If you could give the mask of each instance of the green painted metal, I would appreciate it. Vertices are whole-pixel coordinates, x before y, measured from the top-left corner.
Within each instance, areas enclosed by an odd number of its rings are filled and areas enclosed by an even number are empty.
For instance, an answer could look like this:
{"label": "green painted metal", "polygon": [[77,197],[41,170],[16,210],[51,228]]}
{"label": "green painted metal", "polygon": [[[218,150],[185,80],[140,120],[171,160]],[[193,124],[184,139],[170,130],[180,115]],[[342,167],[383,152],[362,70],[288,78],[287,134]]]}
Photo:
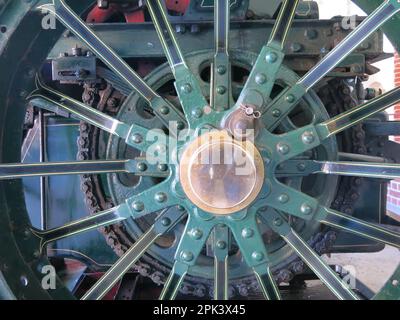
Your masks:
{"label": "green painted metal", "polygon": [[[400,247],[400,234],[354,218],[327,208],[317,199],[279,181],[277,175],[279,165],[295,157],[321,146],[337,133],[380,111],[398,100],[398,89],[345,114],[319,124],[313,123],[282,134],[275,134],[267,129],[273,129],[306,94],[311,87],[338,63],[343,60],[343,50],[348,44],[352,50],[360,43],[359,33],[372,22],[375,30],[400,10],[400,2],[391,0],[385,2],[353,33],[340,45],[322,60],[313,70],[267,105],[273,82],[262,89],[261,99],[255,88],[249,89],[242,101],[263,108],[266,104],[265,115],[276,108],[281,113],[277,116],[263,117],[266,129],[260,129],[255,142],[266,163],[264,185],[256,200],[245,210],[226,216],[215,216],[210,213],[201,211],[182,194],[179,178],[179,163],[170,164],[168,175],[164,180],[137,194],[128,198],[121,205],[92,217],[53,230],[41,231],[31,229],[24,213],[22,196],[19,183],[0,184],[0,211],[2,244],[10,245],[0,251],[7,250],[7,264],[12,263],[13,271],[3,267],[1,275],[10,280],[8,285],[17,298],[30,298],[71,297],[62,286],[54,292],[49,293],[40,289],[38,266],[46,262],[40,251],[44,244],[61,236],[67,236],[129,217],[138,218],[178,205],[179,212],[173,211],[174,217],[169,218],[162,215],[152,228],[139,239],[138,246],[132,248],[135,260],[151,245],[157,236],[175,226],[186,209],[188,217],[175,254],[175,263],[161,295],[162,300],[175,298],[185,277],[196,264],[211,232],[222,225],[229,227],[247,265],[254,273],[266,298],[279,299],[280,295],[272,275],[272,268],[277,262],[266,248],[259,229],[259,213],[270,228],[276,231],[305,261],[340,299],[354,299],[358,297],[348,288],[338,286],[341,280],[336,275],[285,221],[288,215],[333,226],[388,244]],[[182,114],[169,102],[162,98],[149,86],[105,43],[94,33],[64,1],[58,0],[53,3],[57,7],[44,7],[55,13],[64,25],[73,32],[107,65],[124,81],[153,107],[159,121],[165,125],[169,120],[183,121]],[[223,126],[223,119],[229,112],[218,112],[202,117],[190,108],[205,107],[205,98],[198,80],[185,64],[176,65],[174,56],[162,31],[161,20],[166,26],[176,51],[180,52],[165,14],[157,15],[153,8],[152,15],[175,77],[180,101],[190,128],[199,130],[206,122],[218,128]],[[143,138],[148,132],[148,128],[124,123],[88,109],[85,105],[52,90],[45,90],[50,94],[61,97],[76,108],[74,109],[45,96],[40,96],[54,106],[65,109],[90,123],[125,139],[128,143],[144,152],[148,150],[148,146],[143,146]],[[250,76],[250,83],[264,84],[261,74],[265,72],[267,81],[271,71],[271,81],[278,77],[281,68],[266,66],[264,61],[280,64],[283,59],[283,46],[278,46],[273,32],[272,40],[264,49]],[[5,106],[5,115],[1,114],[0,123],[5,123],[1,138],[5,140],[20,135],[5,120],[15,119],[17,123],[23,121],[23,112],[15,112],[9,106],[23,106],[28,93],[20,89],[33,88],[33,78],[13,84],[20,93],[18,99]],[[399,298],[398,271],[377,298]],[[1,159],[19,158],[17,145],[7,150],[1,150]],[[30,57],[42,62],[45,56],[34,50]],[[215,251],[218,260],[226,262],[226,252]],[[22,7],[12,7],[12,12],[26,12],[27,4]],[[178,152],[186,147],[186,142],[177,141],[176,146]],[[26,61],[22,59],[15,70],[26,69]],[[21,24],[14,31],[20,35],[26,25]],[[121,274],[117,272],[109,279],[113,284]],[[266,205],[284,214],[265,211]],[[6,71],[9,60],[5,59],[0,64]],[[228,73],[224,73],[226,83],[232,84]],[[86,6],[82,3],[74,8],[78,12]],[[4,100],[7,91],[0,90],[0,98]],[[7,205],[21,210],[10,213]],[[223,297],[227,296],[226,283],[224,279]],[[19,283],[14,280],[22,277],[28,280]],[[272,48],[277,51],[277,60],[271,53]],[[281,40],[286,39],[287,29],[282,34]],[[29,268],[27,264],[36,266],[36,271]],[[2,50],[19,49],[11,46]],[[368,30],[363,40],[373,31]],[[43,38],[47,49],[51,47]],[[163,107],[167,107],[170,112],[165,113]],[[277,31],[282,20],[278,19]],[[157,6],[162,14],[163,7]],[[95,297],[104,295],[103,291]],[[293,17],[293,10],[288,16]],[[39,62],[34,68],[39,69]],[[16,28],[19,20],[14,22]]]}

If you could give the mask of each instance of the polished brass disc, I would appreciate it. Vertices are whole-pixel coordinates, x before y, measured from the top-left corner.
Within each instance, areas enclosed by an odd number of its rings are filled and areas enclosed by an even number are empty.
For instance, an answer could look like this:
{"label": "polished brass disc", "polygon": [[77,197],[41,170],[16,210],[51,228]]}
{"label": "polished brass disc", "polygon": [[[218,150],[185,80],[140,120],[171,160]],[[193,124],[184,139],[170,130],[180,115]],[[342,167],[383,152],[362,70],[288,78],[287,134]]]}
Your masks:
{"label": "polished brass disc", "polygon": [[252,142],[248,141],[239,141],[234,139],[225,131],[213,131],[205,134],[192,141],[185,149],[180,160],[180,179],[183,189],[187,196],[196,206],[205,211],[219,215],[227,215],[242,210],[251,204],[256,198],[262,187],[264,179],[264,166],[262,157]]}

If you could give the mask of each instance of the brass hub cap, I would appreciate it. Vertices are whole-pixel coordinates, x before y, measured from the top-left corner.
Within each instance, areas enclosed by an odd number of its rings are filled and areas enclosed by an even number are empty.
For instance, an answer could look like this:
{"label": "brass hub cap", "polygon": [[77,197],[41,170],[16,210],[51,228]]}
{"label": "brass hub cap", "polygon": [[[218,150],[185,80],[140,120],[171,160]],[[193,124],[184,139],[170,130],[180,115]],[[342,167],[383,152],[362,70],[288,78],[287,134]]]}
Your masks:
{"label": "brass hub cap", "polygon": [[242,210],[251,204],[256,198],[262,188],[264,177],[264,166],[262,158],[259,152],[251,141],[238,141],[234,139],[225,131],[215,131],[203,135],[192,141],[182,154],[180,165],[180,178],[184,192],[193,203],[201,209],[207,212],[219,215],[227,215]]}

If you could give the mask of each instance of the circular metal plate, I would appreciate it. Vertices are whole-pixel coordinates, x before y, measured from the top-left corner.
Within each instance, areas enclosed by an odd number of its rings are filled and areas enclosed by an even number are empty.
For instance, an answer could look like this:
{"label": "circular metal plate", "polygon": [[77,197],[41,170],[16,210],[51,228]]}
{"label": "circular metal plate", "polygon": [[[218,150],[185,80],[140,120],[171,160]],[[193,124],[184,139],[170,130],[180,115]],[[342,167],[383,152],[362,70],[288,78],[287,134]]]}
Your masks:
{"label": "circular metal plate", "polygon": [[214,131],[202,135],[189,144],[184,151],[180,160],[180,178],[183,189],[190,200],[197,206],[203,210],[218,215],[225,215],[240,211],[250,205],[256,198],[262,187],[264,179],[264,165],[263,160],[259,152],[250,140],[241,141],[235,140],[225,131]]}

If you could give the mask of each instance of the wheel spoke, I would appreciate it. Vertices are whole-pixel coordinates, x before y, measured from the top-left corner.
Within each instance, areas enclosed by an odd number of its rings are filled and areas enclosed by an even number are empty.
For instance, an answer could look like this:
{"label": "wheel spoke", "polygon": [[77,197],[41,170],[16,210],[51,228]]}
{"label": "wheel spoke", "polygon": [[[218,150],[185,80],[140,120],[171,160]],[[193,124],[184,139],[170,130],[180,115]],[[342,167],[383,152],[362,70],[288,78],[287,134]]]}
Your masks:
{"label": "wheel spoke", "polygon": [[260,217],[267,222],[275,232],[277,232],[292,248],[319,278],[339,299],[346,300],[354,300],[359,298],[348,286],[321,258],[284,220],[284,218],[277,213],[265,215]]}
{"label": "wheel spoke", "polygon": [[390,91],[357,107],[353,108],[326,121],[316,126],[320,136],[321,140],[325,139],[342,131],[361,122],[367,118],[375,114],[383,111],[400,101],[400,86]]}
{"label": "wheel spoke", "polygon": [[169,63],[174,73],[175,73],[177,68],[181,65],[185,65],[185,61],[178,43],[168,19],[164,6],[162,2],[157,0],[147,0],[147,6],[153,22],[167,57]]}
{"label": "wheel spoke", "polygon": [[283,2],[278,16],[271,34],[269,41],[269,43],[274,44],[278,49],[282,50],[294,18],[299,1],[297,0],[285,0]]}
{"label": "wheel spoke", "polygon": [[202,94],[198,79],[194,75],[187,66],[176,38],[168,19],[166,11],[162,1],[154,0],[148,0],[147,5],[158,35],[176,80],[175,84],[178,95],[184,111],[185,115],[190,127],[198,126],[201,120],[200,119],[203,115],[204,109],[208,104],[206,99]]}
{"label": "wheel spoke", "polygon": [[40,249],[43,250],[44,246],[51,242],[71,236],[92,230],[100,227],[105,226],[111,225],[126,219],[132,216],[127,204],[123,204],[112,208],[111,209],[105,210],[90,216],[67,224],[61,227],[51,229],[44,231],[33,228],[32,229],[33,234],[40,238]]}
{"label": "wheel spoke", "polygon": [[32,93],[28,98],[32,105],[62,115],[71,114],[78,119],[89,123],[97,127],[121,138],[125,139],[126,143],[146,153],[146,150],[155,143],[153,141],[149,142],[148,139],[150,130],[137,124],[130,126],[83,103],[74,99],[43,84],[37,76],[36,81],[38,89]]}
{"label": "wheel spoke", "polygon": [[[53,0],[52,3],[43,5],[38,8],[40,8],[53,13],[58,19],[62,23],[94,52],[99,59],[100,59],[135,91],[150,103],[158,118],[168,127],[170,121],[184,121],[184,119],[172,104],[165,100],[160,96],[149,86],[142,80],[138,74],[134,72],[130,66],[121,58],[91,30],[71,8],[66,4],[64,0]],[[162,112],[167,107],[169,111],[168,113]]]}
{"label": "wheel spoke", "polygon": [[165,300],[171,300],[175,298],[179,290],[181,284],[186,274],[191,266],[195,265],[197,259],[208,238],[212,228],[213,228],[213,223],[209,221],[202,221],[201,226],[198,221],[193,215],[189,215],[186,225],[175,254],[175,264],[166,282],[163,290],[160,296],[160,299]]}
{"label": "wheel spoke", "polygon": [[266,250],[265,245],[258,228],[258,224],[254,212],[250,213],[243,219],[239,223],[230,221],[228,225],[232,232],[239,247],[244,259],[249,267],[252,268],[255,274],[265,298],[269,300],[280,300],[280,293],[270,271],[269,260],[268,254]]}
{"label": "wheel spoke", "polygon": [[229,300],[228,283],[228,258],[229,236],[229,229],[225,226],[216,226],[213,231],[213,240],[214,262],[214,300]]}
{"label": "wheel spoke", "polygon": [[165,283],[159,299],[162,300],[173,300],[175,299],[178,292],[186,274],[188,272],[189,266],[186,264],[176,261],[175,262],[170,274]]}
{"label": "wheel spoke", "polygon": [[352,176],[387,179],[395,179],[400,177],[400,164],[379,163],[363,162],[339,162],[325,161],[303,160],[289,160],[283,164],[283,167],[278,169],[276,175],[277,177],[298,176],[305,176],[311,174],[330,174],[346,176]]}
{"label": "wheel spoke", "polygon": [[364,221],[358,219],[340,212],[325,207],[321,207],[316,217],[321,222],[330,226],[338,228],[358,235],[366,238],[399,248],[400,248],[400,233],[394,232],[380,226],[379,225]]}
{"label": "wheel spoke", "polygon": [[215,54],[212,66],[211,87],[210,98],[211,96],[211,106],[217,110],[223,110],[227,109],[231,106],[232,98],[231,75],[231,67],[229,53],[229,42],[230,20],[230,0],[214,0],[214,15],[215,37]]}
{"label": "wheel spoke", "polygon": [[241,94],[238,101],[239,106],[242,105],[252,105],[257,106],[262,113],[270,97],[278,72],[279,71],[285,56],[283,49],[284,44],[295,15],[297,6],[299,2],[298,0],[284,0],[267,45],[263,47]]}
{"label": "wheel spoke", "polygon": [[353,31],[327,55],[313,68],[304,76],[300,79],[299,83],[306,88],[306,90],[310,89],[330,71],[342,61],[356,48],[374,32],[398,12],[400,11],[400,3],[396,0],[386,0],[372,13]]}
{"label": "wheel spoke", "polygon": [[253,270],[260,286],[260,288],[263,293],[265,299],[268,300],[281,300],[281,296],[279,290],[279,289],[274,279],[271,271],[269,266],[258,266],[253,269]]}
{"label": "wheel spoke", "polygon": [[313,68],[292,87],[284,90],[269,104],[263,114],[267,129],[271,131],[276,128],[282,119],[286,117],[297,104],[308,90],[312,88],[315,84],[325,76],[338,64],[344,59],[359,45],[388,20],[400,10],[400,3],[396,0],[388,0],[383,3],[340,43]]}
{"label": "wheel spoke", "polygon": [[139,259],[158,238],[173,228],[182,218],[184,214],[183,212],[178,212],[175,210],[165,210],[157,219],[147,232],[142,235],[132,246],[96,283],[82,298],[82,300],[101,300],[107,292],[123,277],[126,272],[130,270]]}
{"label": "wheel spoke", "polygon": [[9,179],[13,179],[25,177],[63,175],[88,174],[115,173],[119,173],[121,172],[130,173],[142,176],[163,177],[167,177],[169,173],[166,171],[161,171],[157,166],[149,164],[143,159],[139,159],[135,160],[105,160],[83,161],[59,162],[35,163],[26,163],[0,164],[0,180]]}

